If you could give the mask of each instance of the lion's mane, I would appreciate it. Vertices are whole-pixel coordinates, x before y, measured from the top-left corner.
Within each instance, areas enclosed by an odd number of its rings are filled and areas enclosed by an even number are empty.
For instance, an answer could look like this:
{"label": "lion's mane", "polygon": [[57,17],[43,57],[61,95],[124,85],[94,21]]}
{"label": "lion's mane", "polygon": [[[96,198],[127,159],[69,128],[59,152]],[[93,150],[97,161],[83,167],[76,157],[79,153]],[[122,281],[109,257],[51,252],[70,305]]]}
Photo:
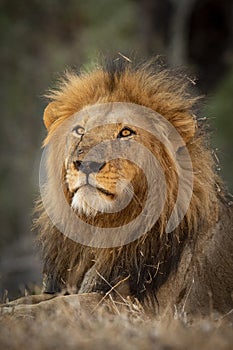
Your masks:
{"label": "lion's mane", "polygon": [[[232,252],[233,248],[230,218],[232,212],[228,204],[219,178],[214,171],[215,167],[202,122],[196,116],[194,111],[197,100],[189,90],[190,81],[186,78],[172,73],[154,64],[144,64],[136,67],[131,63],[114,62],[104,67],[98,67],[93,71],[80,74],[67,73],[56,90],[52,90],[48,95],[51,101],[45,111],[44,121],[48,130],[45,145],[49,144],[56,129],[61,126],[65,120],[84,107],[98,103],[115,102],[128,102],[148,107],[157,112],[169,121],[182,136],[191,157],[194,176],[193,193],[188,211],[179,226],[172,233],[165,233],[166,220],[174,204],[174,200],[166,204],[165,209],[158,222],[151,230],[135,241],[117,248],[91,248],[75,242],[64,236],[52,223],[41,202],[37,204],[39,236],[43,251],[45,282],[45,292],[52,293],[63,289],[77,293],[82,292],[94,292],[107,293],[111,290],[115,290],[117,295],[124,296],[128,295],[139,300],[143,305],[157,310],[158,305],[161,309],[181,305],[192,311],[196,311],[198,306],[202,309],[209,307],[211,301],[215,308],[228,311],[231,303],[233,272],[229,270],[229,265],[233,263]],[[172,178],[167,178],[168,188],[172,188]],[[223,307],[219,307],[221,297]]]}

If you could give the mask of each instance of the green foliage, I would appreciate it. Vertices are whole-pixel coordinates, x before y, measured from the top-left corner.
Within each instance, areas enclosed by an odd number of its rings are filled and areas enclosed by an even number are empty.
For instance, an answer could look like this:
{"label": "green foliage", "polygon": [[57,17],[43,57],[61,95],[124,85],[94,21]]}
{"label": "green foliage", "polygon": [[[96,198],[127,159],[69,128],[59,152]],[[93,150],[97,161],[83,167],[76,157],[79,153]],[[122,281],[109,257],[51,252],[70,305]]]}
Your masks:
{"label": "green foliage", "polygon": [[135,3],[129,0],[115,0],[111,1],[105,0],[100,1],[96,7],[96,1],[92,0],[88,0],[82,3],[81,8],[83,15],[86,15],[86,21],[83,28],[82,37],[82,43],[81,41],[84,57],[84,61],[89,61],[94,59],[100,52],[109,55],[118,51],[122,51],[123,53],[128,54],[137,47],[137,33],[136,8]]}
{"label": "green foliage", "polygon": [[233,82],[233,67],[219,85],[214,95],[211,99],[207,108],[207,113],[213,118],[212,123],[215,129],[213,135],[213,145],[218,148],[218,153],[220,160],[220,166],[222,174],[228,185],[229,190],[233,191],[233,181],[232,177],[233,171],[233,157],[232,155],[233,145]]}

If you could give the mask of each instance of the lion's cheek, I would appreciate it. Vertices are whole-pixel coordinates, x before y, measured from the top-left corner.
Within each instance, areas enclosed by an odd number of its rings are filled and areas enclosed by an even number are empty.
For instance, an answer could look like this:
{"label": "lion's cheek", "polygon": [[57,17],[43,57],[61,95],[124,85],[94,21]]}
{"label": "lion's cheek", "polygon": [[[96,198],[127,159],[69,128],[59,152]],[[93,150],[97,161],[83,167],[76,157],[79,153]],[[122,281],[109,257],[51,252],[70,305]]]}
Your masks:
{"label": "lion's cheek", "polygon": [[65,181],[68,187],[70,193],[74,193],[77,189],[79,187],[85,184],[86,182],[86,175],[77,171],[74,167],[75,166],[70,166],[67,170],[66,172]]}
{"label": "lion's cheek", "polygon": [[97,174],[96,173],[95,181],[96,179],[96,183],[97,187],[98,185],[114,195],[118,194],[117,193],[117,187],[118,177],[113,173],[101,172]]}

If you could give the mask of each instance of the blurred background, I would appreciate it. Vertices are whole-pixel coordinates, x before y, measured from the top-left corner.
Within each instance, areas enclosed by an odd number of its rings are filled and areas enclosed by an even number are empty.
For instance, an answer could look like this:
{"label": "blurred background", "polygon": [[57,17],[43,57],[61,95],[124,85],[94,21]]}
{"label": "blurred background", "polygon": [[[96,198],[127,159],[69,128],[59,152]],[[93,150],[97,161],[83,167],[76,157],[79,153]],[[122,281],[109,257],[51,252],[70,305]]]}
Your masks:
{"label": "blurred background", "polygon": [[1,146],[0,187],[0,226],[0,300],[8,291],[10,299],[24,294],[25,290],[33,291],[35,283],[40,289],[41,281],[41,265],[40,258],[34,243],[35,233],[31,233],[33,203],[39,192],[38,183],[38,170],[41,153],[41,143],[46,133],[41,119],[47,101],[42,97],[49,87],[53,86],[60,74],[68,67],[76,68],[87,67],[101,55],[118,57],[118,51],[132,59],[135,55],[144,59],[161,54],[169,65],[186,67],[192,76],[197,77],[196,84],[197,92],[205,97],[201,113],[208,117],[213,131],[212,144],[220,160],[220,171],[229,189],[233,191],[233,159],[232,155],[233,145],[233,4],[232,0],[68,0],[64,2],[57,0],[0,0],[0,11],[1,76],[0,85],[1,113],[0,142]]}

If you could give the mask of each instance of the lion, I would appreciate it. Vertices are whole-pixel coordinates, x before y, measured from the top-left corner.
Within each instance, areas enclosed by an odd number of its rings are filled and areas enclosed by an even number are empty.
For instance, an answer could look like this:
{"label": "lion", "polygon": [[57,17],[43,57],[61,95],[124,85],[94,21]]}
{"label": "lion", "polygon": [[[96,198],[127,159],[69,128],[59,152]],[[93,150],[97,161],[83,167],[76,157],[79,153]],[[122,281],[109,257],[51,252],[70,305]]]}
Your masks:
{"label": "lion", "polygon": [[90,72],[77,74],[72,72],[67,73],[58,87],[48,94],[50,101],[44,112],[44,122],[48,132],[44,145],[47,153],[42,168],[47,177],[41,185],[42,197],[35,208],[38,214],[36,225],[39,230],[39,240],[43,250],[44,272],[43,293],[54,295],[61,292],[70,294],[97,293],[104,296],[112,295],[115,300],[137,300],[145,310],[159,315],[165,312],[193,314],[209,314],[212,310],[227,314],[232,308],[233,276],[233,250],[232,209],[221,181],[216,172],[212,153],[207,141],[208,136],[201,120],[196,117],[195,110],[198,98],[189,91],[189,80],[153,63],[147,63],[136,66],[131,62],[123,62],[119,60],[105,66],[98,66]]}

